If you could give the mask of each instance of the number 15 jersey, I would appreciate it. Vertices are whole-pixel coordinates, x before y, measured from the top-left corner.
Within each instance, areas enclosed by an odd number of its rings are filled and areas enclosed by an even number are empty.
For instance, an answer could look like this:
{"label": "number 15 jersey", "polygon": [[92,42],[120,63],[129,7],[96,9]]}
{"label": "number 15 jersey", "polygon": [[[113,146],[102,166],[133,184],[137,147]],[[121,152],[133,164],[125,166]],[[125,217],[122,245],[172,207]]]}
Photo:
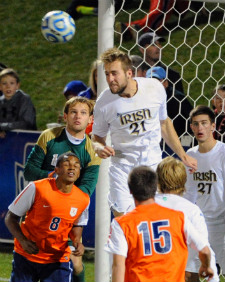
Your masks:
{"label": "number 15 jersey", "polygon": [[197,250],[201,250],[207,243],[204,238],[201,238],[190,222],[182,212],[166,208],[154,203],[147,205],[140,205],[130,212],[123,216],[114,219],[111,226],[111,232],[105,250],[111,253],[126,257],[126,261],[125,282],[133,281],[140,282],[156,282],[160,281],[175,282],[184,282],[185,270],[188,254],[187,243]]}

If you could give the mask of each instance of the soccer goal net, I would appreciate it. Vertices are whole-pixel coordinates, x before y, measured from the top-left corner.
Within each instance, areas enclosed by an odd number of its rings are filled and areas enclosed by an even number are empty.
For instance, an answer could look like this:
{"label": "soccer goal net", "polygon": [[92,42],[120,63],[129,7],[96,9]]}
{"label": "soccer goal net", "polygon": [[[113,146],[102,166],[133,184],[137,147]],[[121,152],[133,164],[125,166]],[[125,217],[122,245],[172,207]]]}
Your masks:
{"label": "soccer goal net", "polygon": [[[192,1],[172,0],[168,1],[160,0],[153,0],[149,1],[139,0],[130,1],[122,0],[118,9],[116,5],[114,29],[114,33],[115,45],[126,52],[130,55],[137,55],[142,57],[148,68],[155,66],[163,66],[166,72],[166,77],[169,83],[170,88],[167,105],[169,117],[173,120],[175,128],[181,140],[182,145],[188,147],[192,145],[193,139],[188,123],[188,119],[190,108],[203,104],[212,107],[212,100],[216,94],[214,90],[218,85],[225,84],[225,45],[224,41],[225,27],[225,0],[210,0]],[[147,41],[140,40],[141,36],[149,32],[166,40],[159,39],[160,45],[158,58],[155,50],[148,49]],[[134,71],[138,76],[140,67],[145,71],[146,65],[141,63],[137,60],[134,64]],[[172,153],[163,145],[164,154]],[[171,70],[175,72],[178,77],[174,80]],[[157,41],[153,39],[152,45],[157,47]],[[218,113],[219,116],[223,113]]]}

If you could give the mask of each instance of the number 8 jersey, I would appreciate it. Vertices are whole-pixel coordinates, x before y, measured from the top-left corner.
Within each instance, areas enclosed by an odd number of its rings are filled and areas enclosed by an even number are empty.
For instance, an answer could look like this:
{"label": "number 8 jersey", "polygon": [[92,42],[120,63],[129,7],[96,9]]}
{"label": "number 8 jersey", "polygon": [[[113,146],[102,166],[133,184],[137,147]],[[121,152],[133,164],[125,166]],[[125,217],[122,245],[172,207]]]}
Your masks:
{"label": "number 8 jersey", "polygon": [[22,231],[27,238],[35,242],[39,249],[39,254],[29,254],[25,252],[16,237],[14,250],[31,261],[44,264],[46,263],[63,262],[68,262],[70,259],[70,255],[71,251],[68,245],[68,240],[69,234],[74,224],[79,225],[87,225],[88,217],[88,210],[87,210],[90,200],[89,196],[74,185],[70,193],[62,193],[57,187],[54,178],[48,178],[32,182],[19,194],[9,207],[10,211],[20,217],[26,214],[25,219],[21,224]]}

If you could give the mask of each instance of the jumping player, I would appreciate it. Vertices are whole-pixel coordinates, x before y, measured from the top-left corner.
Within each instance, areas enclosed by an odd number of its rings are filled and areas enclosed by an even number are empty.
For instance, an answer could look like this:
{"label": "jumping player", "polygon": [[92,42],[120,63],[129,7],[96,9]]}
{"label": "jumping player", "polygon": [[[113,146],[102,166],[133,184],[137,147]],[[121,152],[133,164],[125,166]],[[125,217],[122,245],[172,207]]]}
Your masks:
{"label": "jumping player", "polygon": [[[14,254],[12,275],[10,281],[15,282],[49,281],[54,282],[62,281],[67,282],[71,282],[72,272],[72,265],[70,261],[70,255],[71,251],[68,245],[68,237],[72,238],[73,246],[75,247],[74,256],[83,256],[84,248],[80,240],[82,232],[82,226],[87,224],[87,212],[84,212],[88,207],[90,200],[89,196],[74,185],[74,182],[79,178],[81,165],[79,160],[75,154],[70,152],[60,155],[56,163],[55,172],[58,178],[46,178],[38,181],[32,182],[21,192],[9,207],[9,210],[5,218],[5,223],[9,230],[15,238]],[[19,225],[19,219],[26,214],[25,220]]]}
{"label": "jumping player", "polygon": [[146,166],[140,166],[133,169],[130,174],[128,180],[128,184],[130,191],[134,197],[136,208],[132,211],[120,217],[113,219],[111,226],[111,233],[108,239],[106,250],[113,254],[112,282],[123,282],[134,281],[139,282],[143,281],[148,282],[156,282],[160,281],[175,282],[185,282],[185,270],[188,253],[187,242],[191,243],[199,253],[199,257],[202,263],[199,272],[200,277],[212,277],[214,271],[209,267],[210,259],[210,251],[207,245],[207,240],[199,235],[184,213],[163,207],[155,203],[154,198],[157,188],[157,175],[152,169]]}
{"label": "jumping player", "polygon": [[[191,222],[195,228],[204,239],[208,241],[208,232],[204,217],[199,207],[186,199],[182,197],[182,196],[185,191],[185,185],[187,178],[186,170],[184,164],[180,161],[172,157],[165,157],[160,163],[157,168],[158,182],[158,187],[159,193],[155,197],[155,202],[165,207],[181,211],[186,215]],[[197,252],[189,247],[188,261],[186,269],[186,281],[199,281],[198,273],[200,265],[200,262],[197,255]],[[215,259],[215,254],[210,247],[211,255],[211,260],[210,265],[214,272],[214,277],[209,281],[214,282],[218,282],[219,278],[217,272],[216,264]],[[197,257],[195,262],[194,257]]]}
{"label": "jumping player", "polygon": [[[144,164],[156,168],[161,159],[162,152],[160,148],[161,134],[165,141],[187,166],[194,170],[197,168],[197,161],[187,156],[181,145],[175,130],[171,121],[167,116],[166,103],[166,95],[165,90],[161,83],[155,79],[138,77],[133,79],[132,74],[132,63],[128,55],[116,48],[112,48],[104,52],[101,56],[101,61],[103,62],[107,81],[109,88],[102,92],[97,101],[94,109],[93,140],[93,145],[98,156],[105,159],[111,156],[111,165],[109,171],[110,187],[110,191],[108,199],[111,210],[112,209],[115,216],[120,215],[134,208],[134,202],[127,185],[127,178],[130,171],[135,166]],[[106,137],[109,130],[111,137],[112,147],[106,144]]]}
{"label": "jumping player", "polygon": [[198,145],[188,150],[188,154],[198,160],[198,170],[193,175],[187,174],[186,192],[185,197],[198,205],[204,214],[208,230],[210,244],[215,253],[217,262],[225,274],[225,192],[225,188],[224,184],[225,180],[225,144],[214,139],[213,134],[215,127],[215,115],[211,109],[206,106],[200,105],[191,111],[190,118],[191,128],[198,143]]}

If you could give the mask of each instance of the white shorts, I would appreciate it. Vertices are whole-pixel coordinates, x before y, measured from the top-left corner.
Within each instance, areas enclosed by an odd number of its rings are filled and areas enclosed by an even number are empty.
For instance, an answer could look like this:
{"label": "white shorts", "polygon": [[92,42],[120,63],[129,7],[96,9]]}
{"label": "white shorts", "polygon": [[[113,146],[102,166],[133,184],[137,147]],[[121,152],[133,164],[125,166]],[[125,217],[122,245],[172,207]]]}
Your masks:
{"label": "white shorts", "polygon": [[[214,266],[212,266],[216,263],[218,263],[219,264],[223,271],[223,275],[225,272],[225,227],[224,223],[219,225],[207,225],[208,229],[209,241],[211,247],[213,251],[211,261],[211,266],[213,269],[215,274]],[[200,262],[198,257],[198,253],[192,249],[190,249],[189,252],[188,260],[186,270],[190,272],[198,273],[199,268],[200,266]]]}
{"label": "white shorts", "polygon": [[208,225],[207,223],[208,228],[209,238],[209,242],[211,246],[211,247],[214,251],[216,256],[216,263],[218,263],[222,269],[223,270],[223,274],[225,274],[225,224],[217,225]]}
{"label": "white shorts", "polygon": [[110,165],[109,170],[109,176],[110,190],[108,196],[108,201],[110,208],[111,209],[116,211],[120,213],[126,213],[134,209],[135,206],[133,197],[130,193],[127,182],[129,173],[133,168],[134,167],[122,164],[116,164],[114,163]]}
{"label": "white shorts", "polygon": [[[134,209],[135,208],[134,199],[132,195],[130,193],[127,181],[128,181],[128,176],[130,172],[134,167],[135,166],[131,166],[123,164],[115,163],[111,163],[110,167],[109,168],[109,176],[110,190],[108,196],[108,201],[110,208],[111,209],[116,211],[120,213],[126,213]],[[151,167],[151,168],[155,170],[156,170],[157,166],[157,164]]]}

